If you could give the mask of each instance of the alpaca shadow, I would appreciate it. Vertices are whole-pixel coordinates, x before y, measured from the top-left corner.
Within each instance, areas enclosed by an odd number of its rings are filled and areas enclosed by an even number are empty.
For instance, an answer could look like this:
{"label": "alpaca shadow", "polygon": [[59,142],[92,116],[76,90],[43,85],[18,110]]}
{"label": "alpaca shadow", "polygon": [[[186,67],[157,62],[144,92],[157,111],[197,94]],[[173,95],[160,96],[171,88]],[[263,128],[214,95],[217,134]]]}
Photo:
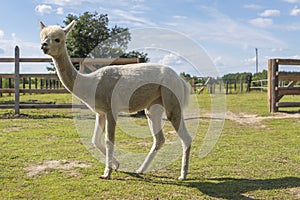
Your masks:
{"label": "alpaca shadow", "polygon": [[[141,179],[141,181],[145,181],[149,182],[163,185],[167,184],[186,187],[191,188],[196,188],[202,193],[214,198],[227,199],[255,199],[250,197],[245,196],[244,194],[252,191],[261,190],[287,189],[292,188],[300,187],[300,178],[296,177],[288,177],[273,179],[252,179],[226,178],[216,178],[197,180],[193,179],[189,179],[185,181],[176,181],[169,178],[171,177],[162,177],[154,176],[155,181],[151,178],[145,178],[141,175],[137,175],[133,173],[125,173],[127,174],[132,176],[132,177]],[[162,178],[162,181],[157,180]]]}
{"label": "alpaca shadow", "polygon": [[207,179],[203,181],[197,182],[191,182],[181,183],[187,187],[197,188],[201,192],[211,197],[217,198],[228,199],[253,199],[242,194],[246,194],[245,193],[257,190],[265,190],[284,189],[300,187],[300,178],[294,177],[283,177],[285,178],[269,179],[248,179],[226,178],[219,178]]}

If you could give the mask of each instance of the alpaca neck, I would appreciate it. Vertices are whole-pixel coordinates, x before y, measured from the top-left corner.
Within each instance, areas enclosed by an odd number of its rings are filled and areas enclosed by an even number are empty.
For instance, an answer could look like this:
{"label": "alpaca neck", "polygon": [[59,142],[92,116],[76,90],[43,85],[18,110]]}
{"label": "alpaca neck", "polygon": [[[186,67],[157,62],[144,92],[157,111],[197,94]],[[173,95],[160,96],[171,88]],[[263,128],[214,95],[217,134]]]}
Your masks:
{"label": "alpaca neck", "polygon": [[57,56],[53,57],[53,61],[57,71],[58,77],[59,75],[60,80],[66,88],[67,89],[71,92],[75,92],[73,91],[74,87],[74,84],[76,80],[80,75],[73,65],[71,61],[69,56],[66,51],[64,53],[59,56]]}

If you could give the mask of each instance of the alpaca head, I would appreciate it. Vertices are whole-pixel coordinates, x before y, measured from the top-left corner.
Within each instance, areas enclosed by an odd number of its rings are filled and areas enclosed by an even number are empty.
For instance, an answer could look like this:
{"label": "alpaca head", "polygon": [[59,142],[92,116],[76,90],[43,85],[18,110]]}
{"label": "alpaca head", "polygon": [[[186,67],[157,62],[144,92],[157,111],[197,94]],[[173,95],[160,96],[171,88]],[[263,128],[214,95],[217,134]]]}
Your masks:
{"label": "alpaca head", "polygon": [[41,42],[41,48],[45,54],[47,54],[53,57],[56,57],[62,55],[66,50],[66,43],[65,45],[67,35],[77,22],[73,21],[71,23],[64,28],[62,28],[59,26],[45,26],[41,21],[40,24],[41,30],[40,34]]}

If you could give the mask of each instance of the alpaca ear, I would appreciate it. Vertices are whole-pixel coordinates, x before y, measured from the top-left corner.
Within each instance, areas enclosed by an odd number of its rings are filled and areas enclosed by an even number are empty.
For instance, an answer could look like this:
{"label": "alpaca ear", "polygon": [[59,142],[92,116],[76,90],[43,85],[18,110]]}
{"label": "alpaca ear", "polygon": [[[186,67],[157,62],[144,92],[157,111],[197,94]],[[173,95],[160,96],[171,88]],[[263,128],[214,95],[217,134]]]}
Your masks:
{"label": "alpaca ear", "polygon": [[76,24],[76,21],[74,20],[64,28],[63,29],[66,35],[71,31]]}
{"label": "alpaca ear", "polygon": [[39,23],[40,24],[40,28],[43,29],[46,27],[41,20]]}

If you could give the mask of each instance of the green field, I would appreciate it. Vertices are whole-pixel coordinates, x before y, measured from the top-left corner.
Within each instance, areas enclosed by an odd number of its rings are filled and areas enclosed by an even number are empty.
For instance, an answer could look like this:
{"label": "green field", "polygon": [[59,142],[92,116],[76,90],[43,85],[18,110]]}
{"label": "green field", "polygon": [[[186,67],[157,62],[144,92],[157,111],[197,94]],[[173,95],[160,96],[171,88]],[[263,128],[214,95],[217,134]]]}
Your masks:
{"label": "green field", "polygon": [[[193,142],[190,170],[187,181],[176,181],[180,173],[180,159],[159,170],[152,171],[140,176],[135,175],[132,171],[123,171],[113,172],[111,181],[99,179],[105,167],[103,163],[96,160],[82,143],[73,117],[79,114],[69,109],[51,110],[21,110],[21,116],[14,116],[12,110],[0,110],[0,199],[300,199],[300,115],[297,109],[291,109],[272,115],[268,113],[267,100],[267,94],[260,92],[226,95],[226,118],[222,133],[216,145],[210,154],[204,158],[198,157],[200,148],[209,125],[210,96],[206,94],[197,95],[201,114],[198,119],[200,124]],[[152,141],[151,137],[143,139],[128,135],[118,127],[116,135],[116,145],[131,152],[146,152],[150,149]],[[29,95],[21,96],[21,101],[48,102],[64,103],[72,102],[72,97],[68,95],[55,95]],[[147,126],[146,118],[136,118],[132,120],[141,126]],[[0,103],[9,103],[13,97],[0,97]],[[165,132],[171,133],[171,126],[166,122],[164,128]],[[166,134],[167,141],[174,139],[174,134]],[[91,135],[93,126],[85,131]]]}

